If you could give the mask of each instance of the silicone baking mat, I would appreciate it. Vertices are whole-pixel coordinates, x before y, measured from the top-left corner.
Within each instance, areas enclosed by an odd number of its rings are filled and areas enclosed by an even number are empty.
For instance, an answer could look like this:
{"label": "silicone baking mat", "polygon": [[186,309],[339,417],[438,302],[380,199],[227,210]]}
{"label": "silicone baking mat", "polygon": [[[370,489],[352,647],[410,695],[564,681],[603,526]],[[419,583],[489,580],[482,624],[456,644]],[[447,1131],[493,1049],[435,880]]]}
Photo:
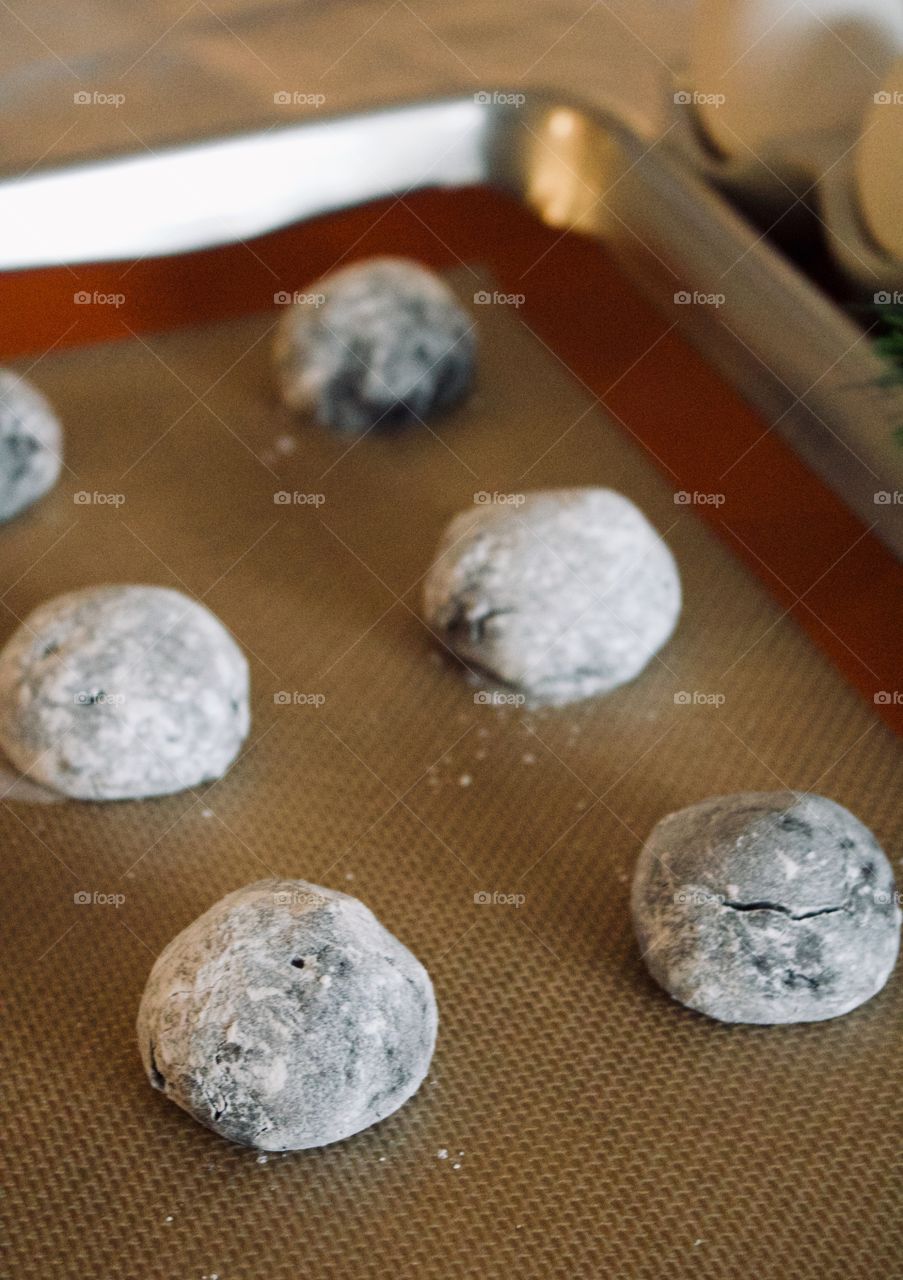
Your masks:
{"label": "silicone baking mat", "polygon": [[[901,756],[889,729],[688,503],[674,502],[677,483],[594,398],[495,277],[467,261],[450,278],[479,325],[481,360],[476,395],[438,425],[352,442],[286,420],[275,403],[268,355],[275,310],[208,324],[46,355],[29,374],[57,405],[68,430],[68,471],[54,495],[2,531],[3,636],[43,598],[100,581],[156,582],[201,598],[234,632],[253,664],[253,729],[243,757],[220,783],[169,798],[111,805],[47,802],[16,785],[0,804],[5,892],[4,1086],[9,1170],[7,1275],[18,1277],[164,1277],[178,1280],[377,1276],[796,1277],[886,1280],[900,1275],[901,976],[854,1014],[829,1023],[783,1028],[725,1027],[679,1007],[646,977],[628,922],[629,881],[640,842],[662,814],[718,792],[789,787],[825,793],[856,811],[899,865]],[[226,892],[267,875],[299,877],[357,894],[427,964],[436,985],[441,1031],[432,1070],[418,1096],[385,1123],[331,1148],[267,1158],[221,1141],[150,1089],[138,1061],[133,1020],[151,962],[168,939]],[[636,682],[603,699],[551,711],[486,706],[418,619],[420,583],[447,518],[482,496],[571,484],[609,484],[636,500],[666,537],[679,562],[687,601],[676,636]],[[623,365],[619,390],[662,378],[654,349]],[[625,289],[609,306],[627,324],[638,305]]]}

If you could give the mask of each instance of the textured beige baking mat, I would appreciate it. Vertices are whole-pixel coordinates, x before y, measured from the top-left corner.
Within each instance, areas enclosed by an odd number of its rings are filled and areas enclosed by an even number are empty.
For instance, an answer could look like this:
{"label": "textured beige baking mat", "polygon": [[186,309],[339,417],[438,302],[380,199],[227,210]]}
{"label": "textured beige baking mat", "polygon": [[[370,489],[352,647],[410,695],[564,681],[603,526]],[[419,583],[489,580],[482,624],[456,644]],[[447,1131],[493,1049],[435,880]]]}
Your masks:
{"label": "textured beige baking mat", "polygon": [[[903,972],[867,1006],[835,1022],[786,1028],[727,1028],[679,1007],[647,979],[631,935],[627,891],[639,844],[662,814],[718,792],[792,787],[830,794],[871,825],[895,862],[900,845],[901,757],[890,733],[685,505],[507,305],[479,307],[482,353],[477,395],[436,428],[346,442],[311,427],[293,431],[274,403],[268,357],[274,314],[44,358],[31,375],[56,403],[69,430],[69,472],[52,498],[2,531],[3,636],[44,597],[101,581],[153,582],[183,589],[205,602],[238,637],[252,661],[254,722],[246,752],[225,779],[200,791],[137,804],[42,803],[18,786],[1,803],[6,993],[3,1014],[9,1276],[250,1280],[307,1277],[776,1277],[886,1280],[903,1275],[900,1206]],[[432,1071],[416,1099],[381,1125],[332,1148],[267,1158],[223,1142],[149,1089],[137,1056],[133,1018],[153,957],[175,933],[225,893],[267,875],[302,877],[359,895],[427,965],[435,981],[442,1025]],[[446,520],[475,496],[570,484],[609,484],[635,499],[666,536],[680,564],[687,602],[676,636],[638,681],[603,700],[546,712],[485,706],[419,621],[419,584]]]}

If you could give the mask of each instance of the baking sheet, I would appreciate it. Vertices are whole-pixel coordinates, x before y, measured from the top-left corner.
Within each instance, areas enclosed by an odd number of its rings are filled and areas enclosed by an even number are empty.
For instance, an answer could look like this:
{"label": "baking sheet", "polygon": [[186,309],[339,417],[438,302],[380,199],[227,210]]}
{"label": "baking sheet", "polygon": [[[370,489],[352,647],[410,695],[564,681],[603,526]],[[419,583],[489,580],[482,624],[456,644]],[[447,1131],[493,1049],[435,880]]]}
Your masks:
{"label": "baking sheet", "polygon": [[[889,731],[667,485],[621,428],[608,420],[509,304],[474,306],[483,348],[477,395],[434,429],[344,442],[311,427],[295,430],[275,405],[267,356],[275,313],[45,357],[30,375],[58,406],[69,433],[68,474],[51,498],[2,531],[3,635],[43,598],[98,581],[143,581],[181,588],[203,600],[235,633],[252,660],[254,725],[245,755],[224,780],[194,793],[115,806],[2,800],[7,996],[3,1038],[12,1277],[152,1276],[228,1280],[312,1276],[625,1276],[888,1277],[899,1276],[900,1022],[903,994],[899,973],[869,1005],[836,1022],[780,1029],[724,1027],[676,1006],[644,974],[627,918],[629,879],[640,841],[662,814],[714,793],[788,786],[825,793],[856,811],[899,865],[901,757]],[[378,1127],[328,1149],[260,1159],[202,1129],[146,1085],[136,1052],[133,1016],[153,957],[176,932],[227,891],[269,874],[304,878],[358,894],[432,971],[440,1009],[440,1038],[430,1077],[413,1102]],[[603,700],[546,712],[487,707],[418,621],[418,586],[446,520],[475,496],[574,483],[611,484],[637,501],[666,536],[681,566],[687,605],[676,636],[638,681]],[[494,281],[469,267],[453,276],[466,303]]]}

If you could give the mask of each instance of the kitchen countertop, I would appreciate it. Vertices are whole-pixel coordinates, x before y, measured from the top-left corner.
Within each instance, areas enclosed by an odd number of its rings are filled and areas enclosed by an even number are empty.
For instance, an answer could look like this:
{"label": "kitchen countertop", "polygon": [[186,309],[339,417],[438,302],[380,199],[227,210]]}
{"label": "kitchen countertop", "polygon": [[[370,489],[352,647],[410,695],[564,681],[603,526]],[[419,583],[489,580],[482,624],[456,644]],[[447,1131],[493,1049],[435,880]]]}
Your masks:
{"label": "kitchen countertop", "polygon": [[[0,9],[0,69],[3,109],[0,119],[0,167],[9,174],[98,152],[151,148],[162,141],[218,133],[245,126],[275,124],[321,111],[331,114],[446,92],[555,89],[597,105],[614,105],[652,135],[662,123],[665,86],[685,58],[691,0],[507,0],[462,0],[452,7],[437,0],[363,0],[338,6],[309,0],[215,0],[151,0],[138,6],[115,0],[82,0],[76,8],[65,0],[5,0]],[[292,96],[288,105],[275,101],[278,94]]]}

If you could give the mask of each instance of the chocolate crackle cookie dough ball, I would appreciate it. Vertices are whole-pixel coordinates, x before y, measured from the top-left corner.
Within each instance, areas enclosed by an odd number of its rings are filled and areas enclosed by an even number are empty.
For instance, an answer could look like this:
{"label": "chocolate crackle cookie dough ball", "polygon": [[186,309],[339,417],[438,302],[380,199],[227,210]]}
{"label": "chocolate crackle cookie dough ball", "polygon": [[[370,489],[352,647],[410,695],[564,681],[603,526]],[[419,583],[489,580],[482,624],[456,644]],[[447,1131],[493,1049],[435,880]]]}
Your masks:
{"label": "chocolate crackle cookie dough ball", "polygon": [[297,303],[286,312],[278,326],[275,347],[278,381],[283,400],[291,410],[312,414],[319,423],[349,434],[360,434],[375,426],[388,427],[426,419],[458,402],[472,385],[475,351],[472,319],[440,278],[412,261],[387,257],[376,258],[340,269],[322,278],[311,290],[311,301]]}
{"label": "chocolate crackle cookie dough ball", "polygon": [[301,881],[273,879],[257,882],[228,895],[181,932],[163,951],[151,971],[139,1010],[137,1029],[141,1055],[151,1084],[203,1124],[232,1141],[270,1151],[310,1148],[342,1140],[388,1117],[415,1093],[428,1071],[437,1033],[437,1011],[430,977],[420,963],[357,898]]}
{"label": "chocolate crackle cookie dough ball", "polygon": [[720,1021],[767,1024],[825,1020],[851,1011],[881,989],[893,969],[899,946],[901,919],[891,867],[871,832],[848,810],[824,797],[801,792],[745,793],[713,798],[667,816],[655,826],[640,855],[631,892],[635,931],[650,973],[675,999]]}
{"label": "chocolate crackle cookie dough ball", "polygon": [[61,469],[62,429],[47,400],[28,382],[9,371],[0,369],[0,522],[8,520],[29,506],[46,493],[57,481]]}
{"label": "chocolate crackle cookie dough ball", "polygon": [[0,651],[0,747],[20,770],[57,791],[80,799],[113,800],[172,793],[220,777],[233,761],[249,729],[249,681],[247,661],[230,634],[208,609],[176,591],[158,587],[115,585],[70,592],[38,606]]}
{"label": "chocolate crackle cookie dough ball", "polygon": [[676,564],[666,544],[638,508],[622,494],[600,487],[527,492],[521,505],[485,503],[456,516],[449,525],[425,581],[424,599],[426,622],[460,658],[541,702],[560,704],[609,691],[637,676],[672,634],[679,615],[682,594]]}

